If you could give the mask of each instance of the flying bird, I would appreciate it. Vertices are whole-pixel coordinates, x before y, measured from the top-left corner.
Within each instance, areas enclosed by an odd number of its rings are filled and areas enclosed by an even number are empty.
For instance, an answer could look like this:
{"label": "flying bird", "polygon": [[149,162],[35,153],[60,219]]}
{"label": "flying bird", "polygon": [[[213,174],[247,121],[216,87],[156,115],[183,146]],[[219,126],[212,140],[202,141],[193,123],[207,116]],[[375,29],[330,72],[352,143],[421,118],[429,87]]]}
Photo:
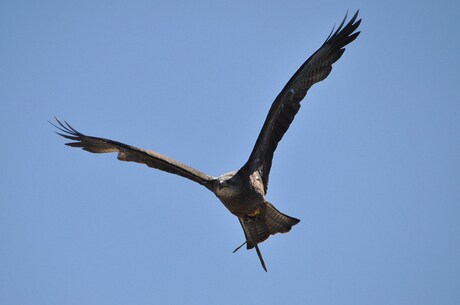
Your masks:
{"label": "flying bird", "polygon": [[144,164],[150,167],[187,178],[200,184],[215,194],[229,211],[238,218],[245,235],[245,242],[237,248],[234,252],[246,244],[247,249],[255,249],[263,269],[267,269],[258,245],[274,234],[289,232],[300,220],[286,215],[277,210],[266,198],[270,171],[274,152],[278,144],[289,127],[300,108],[300,103],[312,85],[325,79],[332,70],[332,65],[341,57],[345,50],[345,46],[354,41],[360,32],[356,31],[362,19],[357,20],[359,9],[345,26],[346,16],[336,30],[333,29],[323,44],[311,57],[306,60],[287,83],[272,104],[254,147],[247,161],[240,169],[217,177],[211,176],[157,152],[136,147],[109,139],[85,135],[75,129],[65,121],[61,121],[55,117],[57,124],[50,123],[59,130],[58,134],[73,141],[65,144],[72,147],[78,147],[93,153],[117,153],[118,160],[135,162]]}

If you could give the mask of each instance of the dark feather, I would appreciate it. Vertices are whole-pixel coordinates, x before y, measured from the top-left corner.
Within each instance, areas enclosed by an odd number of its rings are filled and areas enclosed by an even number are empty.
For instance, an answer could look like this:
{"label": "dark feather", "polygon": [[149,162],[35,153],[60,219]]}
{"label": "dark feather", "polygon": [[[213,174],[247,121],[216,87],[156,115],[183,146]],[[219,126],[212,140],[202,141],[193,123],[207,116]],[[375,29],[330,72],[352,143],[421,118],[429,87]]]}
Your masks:
{"label": "dark feather", "polygon": [[131,161],[147,165],[147,166],[184,177],[194,181],[212,190],[213,185],[215,178],[207,175],[195,169],[154,151],[142,149],[119,142],[103,138],[88,136],[79,132],[66,122],[62,122],[56,118],[57,125],[50,123],[60,131],[56,133],[75,142],[66,143],[66,145],[73,147],[79,147],[87,151],[94,153],[105,153],[118,152],[117,159],[124,161]]}
{"label": "dark feather", "polygon": [[300,103],[303,99],[312,85],[323,80],[328,76],[332,69],[332,65],[341,57],[345,50],[345,46],[354,40],[358,36],[360,32],[354,32],[360,24],[361,20],[356,20],[359,12],[358,10],[348,23],[344,26],[347,15],[337,29],[333,30],[321,47],[302,65],[288,82],[273,103],[270,109],[252,152],[246,164],[243,166],[242,171],[249,175],[255,171],[259,171],[261,174],[266,194],[268,188],[269,174],[271,167],[273,155],[276,149],[278,144],[286,132],[300,108]]}

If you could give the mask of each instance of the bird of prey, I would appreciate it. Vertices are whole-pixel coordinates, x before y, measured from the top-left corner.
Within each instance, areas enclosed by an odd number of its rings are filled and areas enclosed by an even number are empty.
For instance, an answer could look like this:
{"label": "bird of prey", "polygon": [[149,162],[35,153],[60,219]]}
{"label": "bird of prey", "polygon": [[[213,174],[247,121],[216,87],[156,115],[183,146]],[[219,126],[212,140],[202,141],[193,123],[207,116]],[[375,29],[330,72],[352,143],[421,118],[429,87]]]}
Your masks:
{"label": "bird of prey", "polygon": [[113,140],[85,135],[72,127],[65,121],[62,122],[56,118],[57,124],[50,123],[59,130],[58,134],[73,141],[65,144],[72,147],[78,147],[93,153],[107,153],[116,152],[118,160],[136,162],[160,170],[181,176],[197,182],[215,194],[229,211],[238,218],[245,235],[245,242],[237,248],[234,252],[246,244],[248,249],[255,248],[262,267],[267,271],[263,258],[259,249],[258,244],[264,241],[273,234],[289,232],[300,220],[281,213],[266,198],[270,171],[274,152],[278,144],[289,127],[300,108],[300,103],[312,85],[325,79],[332,70],[332,65],[341,57],[345,50],[345,46],[352,42],[360,33],[357,29],[362,19],[357,20],[358,10],[345,26],[346,16],[336,30],[333,29],[323,44],[311,57],[306,60],[287,83],[272,104],[254,147],[246,163],[238,170],[216,177],[208,175],[180,162],[154,151],[139,148]]}

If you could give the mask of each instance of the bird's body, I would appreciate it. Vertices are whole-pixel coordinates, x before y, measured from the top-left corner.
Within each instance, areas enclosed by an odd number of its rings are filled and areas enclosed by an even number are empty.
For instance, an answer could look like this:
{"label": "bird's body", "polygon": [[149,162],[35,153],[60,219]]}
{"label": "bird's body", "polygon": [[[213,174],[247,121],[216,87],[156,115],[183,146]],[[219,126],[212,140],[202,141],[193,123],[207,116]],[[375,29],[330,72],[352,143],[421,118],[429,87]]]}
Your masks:
{"label": "bird's body", "polygon": [[52,124],[61,131],[60,135],[73,141],[66,144],[73,147],[80,147],[87,151],[95,153],[103,153],[118,152],[118,160],[136,162],[190,179],[204,186],[215,194],[229,211],[238,218],[245,234],[248,249],[255,248],[263,268],[266,269],[258,244],[274,234],[288,232],[299,220],[281,213],[270,203],[265,199],[268,187],[268,181],[273,155],[278,144],[289,127],[300,107],[300,103],[312,85],[326,78],[332,70],[332,64],[342,56],[346,45],[353,41],[359,34],[356,30],[362,20],[356,20],[358,12],[350,20],[343,28],[346,17],[335,32],[331,33],[324,43],[298,70],[285,86],[273,103],[248,160],[240,169],[217,177],[210,176],[166,156],[151,150],[146,150],[108,139],[84,135],[73,128],[66,122],[57,121],[58,125]]}
{"label": "bird's body", "polygon": [[[255,212],[260,205],[264,200],[263,187],[257,178],[253,177],[248,179],[244,179],[237,171],[235,171],[223,175],[217,178],[216,186],[213,193],[218,197],[227,209],[233,214],[238,217],[244,217],[244,216]],[[254,177],[258,173],[253,173]]]}

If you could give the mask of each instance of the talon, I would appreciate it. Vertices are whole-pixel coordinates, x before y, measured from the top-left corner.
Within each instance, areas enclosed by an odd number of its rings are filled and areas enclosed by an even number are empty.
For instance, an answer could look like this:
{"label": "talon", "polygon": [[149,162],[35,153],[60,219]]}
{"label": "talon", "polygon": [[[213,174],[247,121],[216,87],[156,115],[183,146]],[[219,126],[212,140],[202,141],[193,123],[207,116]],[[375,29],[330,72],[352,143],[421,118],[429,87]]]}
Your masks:
{"label": "talon", "polygon": [[247,214],[247,216],[254,217],[260,215],[260,208],[257,208],[256,210],[252,212]]}

